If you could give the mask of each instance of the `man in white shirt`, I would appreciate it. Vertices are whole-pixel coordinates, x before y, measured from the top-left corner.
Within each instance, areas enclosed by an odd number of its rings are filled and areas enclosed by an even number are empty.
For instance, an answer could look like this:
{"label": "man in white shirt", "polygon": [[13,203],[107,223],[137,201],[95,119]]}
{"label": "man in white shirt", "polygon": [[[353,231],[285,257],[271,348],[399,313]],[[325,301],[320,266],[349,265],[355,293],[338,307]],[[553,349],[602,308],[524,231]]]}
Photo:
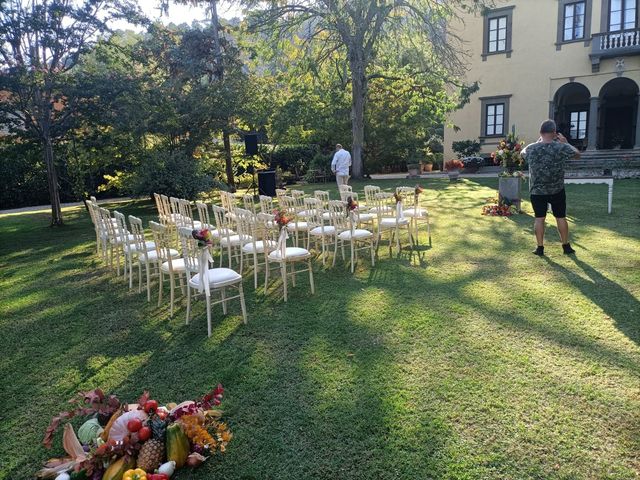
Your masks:
{"label": "man in white shirt", "polygon": [[335,153],[332,161],[331,168],[332,172],[336,175],[336,179],[338,186],[348,184],[349,176],[349,169],[351,166],[351,156],[349,152],[343,149],[342,145],[336,144],[336,153]]}

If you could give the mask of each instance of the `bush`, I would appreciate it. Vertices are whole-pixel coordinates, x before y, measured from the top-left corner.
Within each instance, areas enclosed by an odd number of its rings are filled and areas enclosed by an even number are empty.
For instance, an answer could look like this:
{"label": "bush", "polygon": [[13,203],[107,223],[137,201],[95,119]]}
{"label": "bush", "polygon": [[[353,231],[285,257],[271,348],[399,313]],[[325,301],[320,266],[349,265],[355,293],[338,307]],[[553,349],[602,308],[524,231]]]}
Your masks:
{"label": "bush", "polygon": [[113,176],[105,175],[108,184],[100,186],[101,190],[114,187],[127,194],[134,197],[151,197],[154,192],[181,198],[194,199],[201,193],[212,189],[216,183],[212,177],[204,172],[202,163],[180,151],[169,152],[161,151],[150,151],[137,167],[131,172],[127,173],[119,171]]}
{"label": "bush", "polygon": [[482,157],[473,156],[475,157],[468,157],[461,159],[465,169],[471,172],[475,172],[486,163]]}
{"label": "bush", "polygon": [[0,140],[0,179],[0,205],[4,208],[14,208],[33,205],[40,205],[49,203],[49,198],[46,168],[42,160],[41,150],[38,144],[34,142],[22,142],[6,137]]}
{"label": "bush", "polygon": [[481,146],[480,142],[476,140],[464,140],[460,141],[452,142],[452,149],[456,154],[458,159],[466,157],[474,157],[480,152]]}
{"label": "bush", "polygon": [[279,167],[286,171],[295,173],[296,169],[301,176],[308,167],[308,165],[319,151],[318,145],[279,145],[271,152],[267,151],[268,146],[262,148],[261,154],[264,160],[269,163],[271,168]]}

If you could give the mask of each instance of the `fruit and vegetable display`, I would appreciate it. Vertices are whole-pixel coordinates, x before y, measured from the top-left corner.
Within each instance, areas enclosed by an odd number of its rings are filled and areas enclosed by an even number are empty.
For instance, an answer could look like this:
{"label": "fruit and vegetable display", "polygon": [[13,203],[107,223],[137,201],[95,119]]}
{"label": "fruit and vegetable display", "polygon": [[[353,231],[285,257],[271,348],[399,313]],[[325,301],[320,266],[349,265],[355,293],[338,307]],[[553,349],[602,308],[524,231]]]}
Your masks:
{"label": "fruit and vegetable display", "polygon": [[222,412],[219,408],[224,392],[223,386],[219,385],[200,399],[162,405],[145,391],[136,404],[123,403],[114,395],[106,395],[99,389],[81,393],[70,401],[74,408],[53,418],[46,432],[43,442],[46,448],[51,448],[56,431],[62,422],[80,416],[87,418],[76,434],[70,422],[64,425],[62,440],[67,457],[50,459],[36,475],[40,478],[63,480],[169,480],[179,468],[196,468],[217,452],[224,453],[232,435],[227,425],[222,420]]}

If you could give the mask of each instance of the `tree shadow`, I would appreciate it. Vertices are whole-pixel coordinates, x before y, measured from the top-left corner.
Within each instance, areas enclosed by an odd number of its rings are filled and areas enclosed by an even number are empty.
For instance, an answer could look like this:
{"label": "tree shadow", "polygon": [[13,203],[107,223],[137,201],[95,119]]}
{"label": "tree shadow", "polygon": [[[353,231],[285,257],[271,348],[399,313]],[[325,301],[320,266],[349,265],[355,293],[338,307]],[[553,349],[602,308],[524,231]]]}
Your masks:
{"label": "tree shadow", "polygon": [[581,260],[575,255],[568,256],[588,277],[589,281],[565,267],[547,257],[543,257],[552,268],[565,276],[583,295],[601,308],[615,323],[620,331],[635,344],[640,345],[640,301],[633,295],[617,283],[607,278],[590,265]]}

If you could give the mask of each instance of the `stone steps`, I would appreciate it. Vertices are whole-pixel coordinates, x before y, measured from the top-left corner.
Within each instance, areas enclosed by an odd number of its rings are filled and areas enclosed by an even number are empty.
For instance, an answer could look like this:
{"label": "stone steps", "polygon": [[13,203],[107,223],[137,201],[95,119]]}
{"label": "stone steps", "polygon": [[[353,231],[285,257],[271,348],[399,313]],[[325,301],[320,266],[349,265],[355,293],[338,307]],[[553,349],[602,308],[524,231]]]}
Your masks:
{"label": "stone steps", "polygon": [[582,152],[582,157],[578,160],[571,160],[567,162],[567,170],[621,170],[640,169],[640,150],[632,150],[604,150],[588,151]]}

